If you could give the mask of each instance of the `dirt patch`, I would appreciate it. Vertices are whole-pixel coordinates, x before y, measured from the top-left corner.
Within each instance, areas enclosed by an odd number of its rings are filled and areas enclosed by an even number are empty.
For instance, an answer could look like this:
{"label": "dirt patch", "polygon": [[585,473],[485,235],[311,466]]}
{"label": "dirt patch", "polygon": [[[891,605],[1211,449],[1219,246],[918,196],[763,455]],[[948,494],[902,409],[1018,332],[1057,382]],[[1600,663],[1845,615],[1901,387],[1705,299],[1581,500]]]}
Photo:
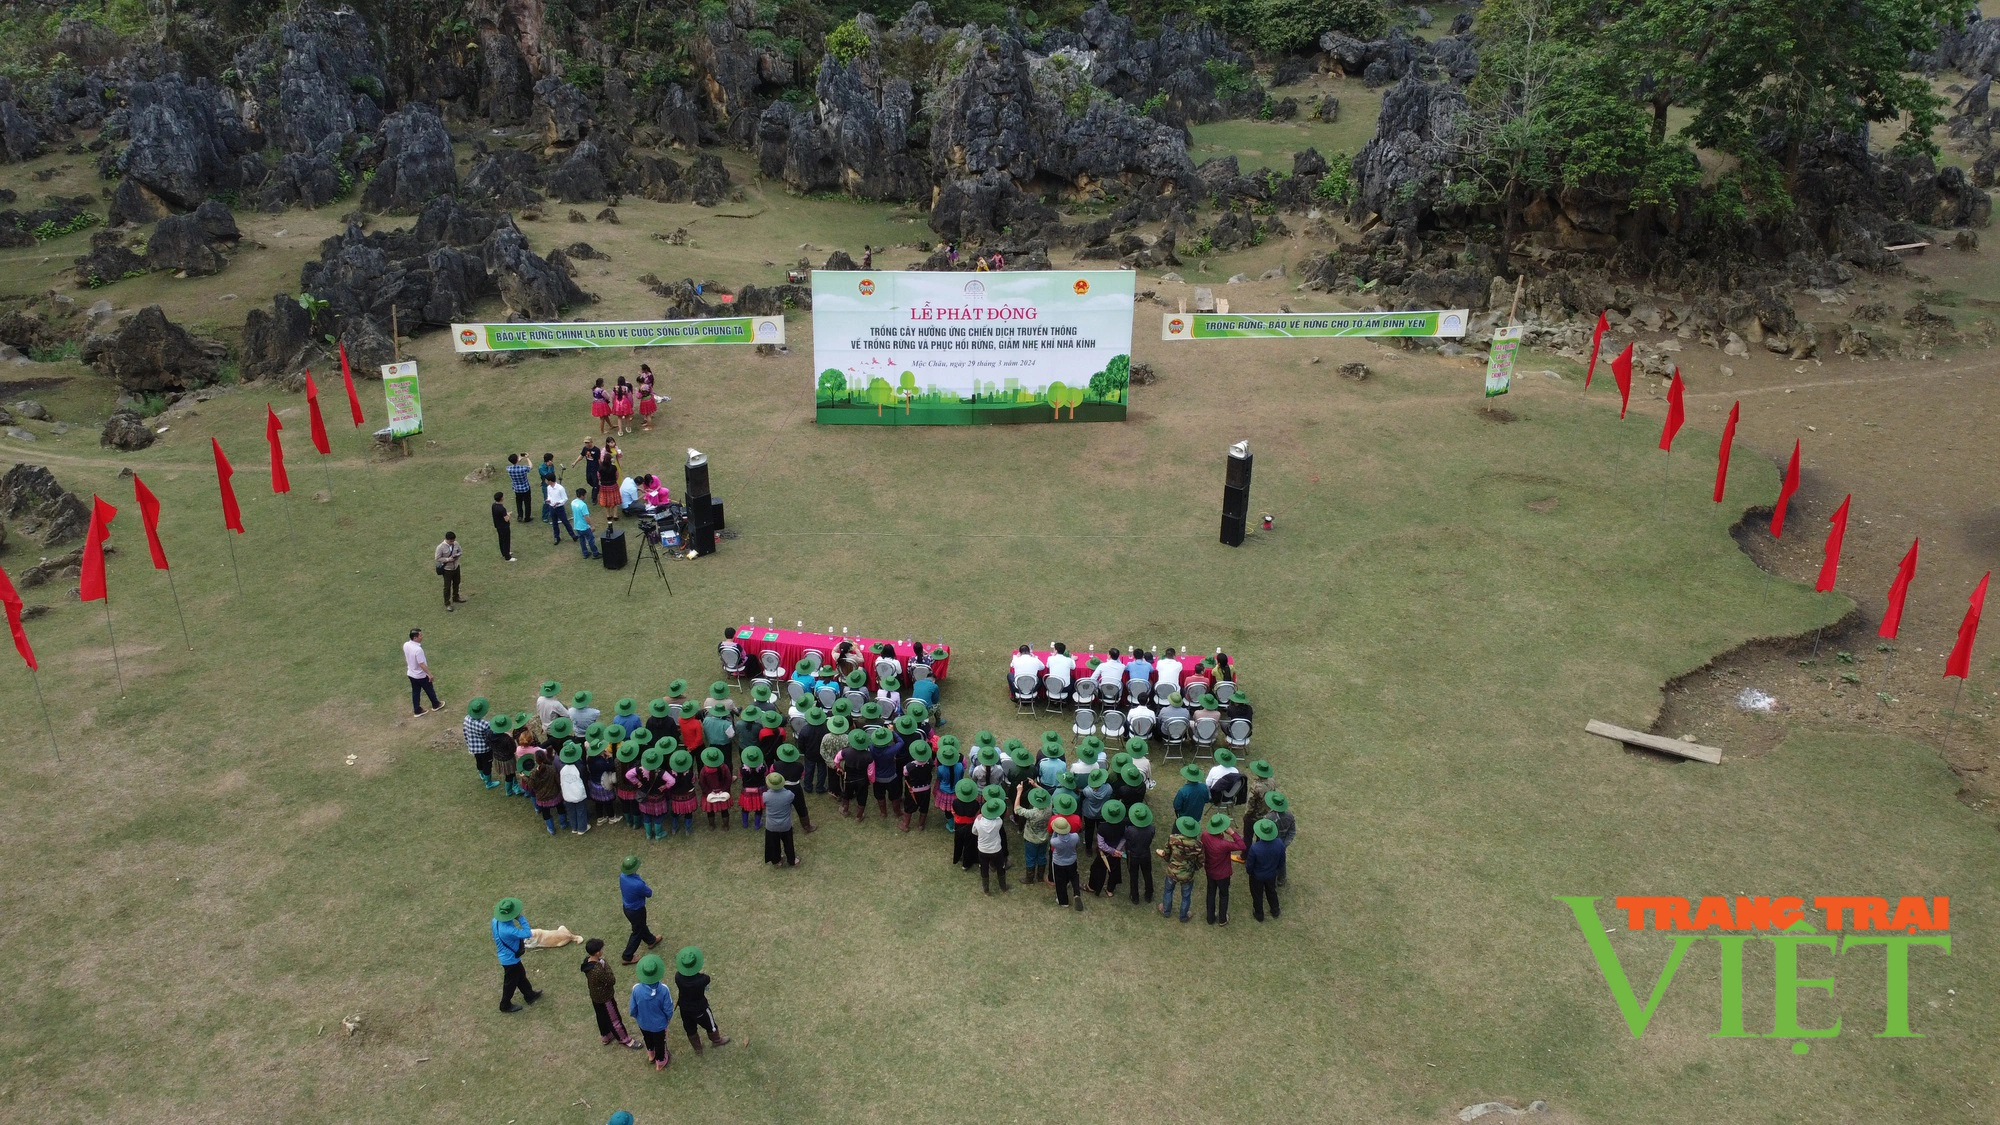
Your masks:
{"label": "dirt patch", "polygon": [[1518,416],[1511,411],[1503,408],[1495,408],[1483,405],[1475,408],[1477,415],[1485,421],[1502,424],[1509,424],[1518,420]]}
{"label": "dirt patch", "polygon": [[2000,508],[1991,508],[1966,515],[1961,526],[1961,534],[1968,549],[1976,555],[1989,558],[2000,556]]}
{"label": "dirt patch", "polygon": [[1541,514],[1552,512],[1559,506],[1559,498],[1554,496],[1543,498],[1526,502],[1528,510]]}
{"label": "dirt patch", "polygon": [[58,388],[71,382],[71,377],[43,377],[12,381],[0,382],[0,398],[11,402],[16,396],[26,393]]}

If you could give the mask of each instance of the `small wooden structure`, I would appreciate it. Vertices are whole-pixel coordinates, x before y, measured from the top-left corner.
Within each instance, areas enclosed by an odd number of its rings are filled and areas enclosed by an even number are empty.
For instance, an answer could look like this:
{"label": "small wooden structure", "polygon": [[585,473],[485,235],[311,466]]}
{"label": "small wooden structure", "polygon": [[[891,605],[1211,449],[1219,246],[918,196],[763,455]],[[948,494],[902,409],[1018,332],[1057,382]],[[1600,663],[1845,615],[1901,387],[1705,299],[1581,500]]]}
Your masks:
{"label": "small wooden structure", "polygon": [[1722,750],[1692,742],[1639,732],[1592,719],[1586,726],[1586,732],[1613,740],[1711,764],[1721,764]]}

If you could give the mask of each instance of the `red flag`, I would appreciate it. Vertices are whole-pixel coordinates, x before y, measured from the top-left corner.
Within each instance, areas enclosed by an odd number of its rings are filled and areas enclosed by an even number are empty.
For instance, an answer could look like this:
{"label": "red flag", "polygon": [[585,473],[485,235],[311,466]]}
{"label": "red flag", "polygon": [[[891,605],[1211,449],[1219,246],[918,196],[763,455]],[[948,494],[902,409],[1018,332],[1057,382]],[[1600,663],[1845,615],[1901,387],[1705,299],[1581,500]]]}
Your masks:
{"label": "red flag", "polygon": [[1586,372],[1585,390],[1589,388],[1594,369],[1599,356],[1602,340],[1608,329],[1608,320],[1605,312],[1601,311],[1593,336],[1590,357]]}
{"label": "red flag", "polygon": [[156,497],[135,473],[134,478],[135,493],[154,566],[158,570],[169,570],[169,563],[157,531],[161,507]]}
{"label": "red flag", "polygon": [[1825,542],[1823,562],[1815,587],[1817,592],[1830,592],[1835,588],[1836,580],[1851,500],[1851,493],[1830,518],[1831,528]]}
{"label": "red flag", "polygon": [[318,399],[316,386],[313,381],[309,369],[305,373],[307,406],[309,407],[311,440],[318,453],[325,455],[331,453],[330,442],[323,420]]}
{"label": "red flag", "polygon": [[343,342],[339,346],[339,356],[345,389],[354,426],[359,427],[364,423],[364,415],[357,396]]}
{"label": "red flag", "polygon": [[1719,451],[1719,461],[1714,492],[1714,502],[1721,503],[1724,494],[1734,435],[1739,420],[1740,400],[1732,405],[1732,409],[1726,423]]}
{"label": "red flag", "polygon": [[1676,365],[1667,395],[1668,411],[1660,440],[1660,448],[1670,453],[1674,438],[1685,423],[1684,392],[1684,385],[1680,374]]}
{"label": "red flag", "polygon": [[1948,677],[1968,678],[1971,652],[1975,640],[1990,575],[1990,570],[1981,580],[1970,597],[1967,612],[1961,624],[1956,642],[1948,658],[1944,675]]}
{"label": "red flag", "polygon": [[285,466],[282,443],[279,433],[284,427],[267,402],[267,440],[270,456],[271,488],[274,494],[289,493],[289,481]]}
{"label": "red flag", "polygon": [[1621,419],[1625,417],[1631,389],[1633,345],[1629,344],[1613,361],[1612,365],[1613,373],[1621,395]]}
{"label": "red flag", "polygon": [[1912,545],[1899,565],[1897,576],[1889,590],[1887,606],[1878,632],[1878,636],[1889,639],[1896,639],[1909,585],[1915,573],[1918,557],[1919,540],[1913,540]]}
{"label": "red flag", "polygon": [[108,600],[102,544],[108,536],[111,522],[118,512],[115,508],[93,495],[93,513],[81,562],[80,601]]}
{"label": "red flag", "polygon": [[223,452],[218,439],[211,438],[225,524],[225,528],[240,534],[244,532],[239,506],[231,482],[233,468]]}
{"label": "red flag", "polygon": [[4,607],[6,618],[18,653],[31,670],[38,670],[38,665],[22,624],[22,613],[23,603],[16,589],[4,571],[0,569],[0,607]]}
{"label": "red flag", "polygon": [[1795,447],[1774,509],[1771,526],[1773,538],[1781,538],[1784,520],[1789,500],[1796,491],[1799,484],[1800,449],[1798,441],[1795,440]]}

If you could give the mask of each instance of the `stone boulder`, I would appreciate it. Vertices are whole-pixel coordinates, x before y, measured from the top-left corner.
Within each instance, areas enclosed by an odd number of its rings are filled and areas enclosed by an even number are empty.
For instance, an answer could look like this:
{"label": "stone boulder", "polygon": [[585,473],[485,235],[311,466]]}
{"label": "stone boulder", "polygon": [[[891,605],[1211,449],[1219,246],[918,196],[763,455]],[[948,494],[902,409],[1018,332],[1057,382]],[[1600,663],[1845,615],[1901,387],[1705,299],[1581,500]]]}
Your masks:
{"label": "stone boulder", "polygon": [[[102,163],[105,173],[128,180],[173,208],[191,211],[213,190],[235,190],[241,186],[238,158],[263,148],[264,138],[244,127],[235,96],[203,79],[191,84],[177,74],[169,74],[153,80],[131,83],[123,89],[127,104],[107,118],[105,132],[126,137],[127,143]],[[139,198],[121,184],[114,197],[122,193],[129,202]],[[139,219],[136,213],[120,217]]]}
{"label": "stone boulder", "polygon": [[536,189],[543,183],[539,166],[533,155],[513,149],[501,149],[493,152],[476,154],[463,186],[463,194],[472,198],[487,199],[503,210],[515,210],[542,202],[544,198]]}
{"label": "stone boulder", "polygon": [[1218,92],[1217,73],[1232,65],[1241,77],[1252,76],[1253,59],[1233,49],[1224,31],[1201,21],[1169,20],[1154,39],[1139,36],[1131,20],[1115,12],[1105,0],[1099,0],[1079,16],[1076,32],[1054,31],[1045,35],[1040,48],[1050,52],[1067,47],[1089,52],[1092,84],[1135,106],[1164,95],[1157,112],[1171,126],[1253,114],[1265,99],[1264,87],[1253,78],[1228,96]]}
{"label": "stone boulder", "polygon": [[[480,112],[496,126],[518,125],[529,121],[534,109],[534,81],[532,69],[515,37],[495,27],[482,26],[479,37],[482,77],[476,98]],[[502,5],[502,17],[513,15],[518,7],[514,5]],[[522,5],[518,8],[537,12],[534,22],[539,23],[540,9]]]}
{"label": "stone boulder", "polygon": [[434,107],[420,104],[407,106],[383,120],[381,158],[361,198],[365,206],[378,211],[416,211],[432,198],[456,193],[459,183],[451,139]]}
{"label": "stone boulder", "polygon": [[560,78],[550,77],[539,81],[534,86],[531,124],[548,146],[568,146],[578,144],[590,136],[593,123],[589,99],[574,85]]}
{"label": "stone boulder", "polygon": [[1980,19],[1976,7],[1967,6],[1967,17],[1960,26],[1947,28],[1941,32],[1937,53],[1925,61],[1925,67],[1933,73],[1943,67],[1955,68],[1968,77],[2000,76],[2000,17]]}
{"label": "stone boulder", "polygon": [[729,198],[731,187],[730,174],[717,156],[704,152],[696,156],[687,173],[692,201],[699,206],[710,207],[718,205]]}
{"label": "stone boulder", "polygon": [[509,221],[494,232],[481,247],[485,264],[510,314],[538,321],[556,320],[567,307],[585,303],[588,298],[567,275],[530,251],[524,235]]}
{"label": "stone boulder", "polygon": [[248,81],[256,106],[256,116],[274,147],[283,153],[333,155],[350,135],[375,131],[383,119],[382,103],[387,99],[386,73],[378,57],[378,38],[363,16],[350,7],[325,8],[316,0],[305,0],[273,31],[246,44],[233,58],[234,69]]}
{"label": "stone boulder", "polygon": [[88,529],[92,512],[78,496],[62,488],[47,467],[17,463],[0,480],[0,511],[15,531],[38,536],[43,547],[51,547],[83,537]]}
{"label": "stone boulder", "polygon": [[676,84],[667,86],[661,95],[653,118],[655,126],[660,130],[664,142],[683,149],[693,149],[699,147],[701,136],[699,115],[695,99],[682,87]]}
{"label": "stone boulder", "polygon": [[1457,84],[1448,79],[1427,80],[1413,69],[1385,94],[1375,136],[1355,156],[1352,167],[1355,189],[1349,211],[1356,223],[1377,215],[1393,226],[1412,224],[1429,212],[1441,186],[1443,176],[1453,159],[1453,148],[1467,111],[1467,98]]}
{"label": "stone boulder", "polygon": [[1057,212],[1023,193],[1012,177],[1003,172],[990,172],[982,176],[952,180],[938,187],[929,219],[930,228],[944,239],[951,241],[987,242],[994,239],[1010,228],[1020,232],[1059,222]]}
{"label": "stone boulder", "polygon": [[755,0],[732,0],[720,11],[702,17],[688,50],[696,75],[696,86],[717,129],[733,143],[751,143],[755,138],[762,109],[777,93],[797,80],[795,60],[780,48]]}
{"label": "stone boulder", "polygon": [[[113,226],[142,225],[154,222],[170,213],[171,209],[154,191],[130,177],[121,178],[112,191],[108,211],[108,222]],[[255,155],[247,158],[255,161]]]}
{"label": "stone boulder", "polygon": [[154,442],[156,436],[149,424],[134,411],[121,410],[114,413],[108,418],[100,436],[101,445],[125,451],[134,451],[146,448]]}
{"label": "stone boulder", "polygon": [[18,162],[31,159],[42,152],[45,141],[43,132],[27,109],[17,101],[10,80],[0,76],[0,162]]}
{"label": "stone boulder", "polygon": [[277,211],[294,203],[315,209],[339,199],[346,191],[341,172],[333,158],[325,155],[292,153],[282,157],[255,197],[258,206],[268,211]]}
{"label": "stone boulder", "polygon": [[168,216],[160,220],[149,239],[144,265],[145,269],[181,271],[190,276],[208,276],[220,271],[227,261],[219,248],[224,245],[233,247],[240,239],[240,232],[229,209],[218,201],[206,200],[191,214]]}
{"label": "stone boulder", "polygon": [[128,276],[145,272],[145,260],[126,245],[124,236],[116,230],[93,232],[90,251],[74,260],[75,273],[79,281],[92,289],[113,283]]}
{"label": "stone boulder", "polygon": [[841,190],[862,198],[904,200],[919,198],[929,191],[929,170],[909,146],[916,99],[908,79],[883,75],[879,63],[866,56],[841,65],[830,54],[822,59],[815,107],[804,111],[780,100],[766,108],[758,123],[757,139],[761,171],[805,192]]}
{"label": "stone boulder", "polygon": [[149,305],[124,320],[113,332],[92,334],[85,339],[81,359],[100,374],[114,379],[122,389],[138,393],[183,390],[212,383],[227,351],[223,344],[198,338],[168,320],[158,305]]}
{"label": "stone boulder", "polygon": [[562,161],[545,176],[545,186],[551,196],[562,202],[571,203],[606,200],[610,182],[605,154],[594,141],[584,140],[576,145]]}

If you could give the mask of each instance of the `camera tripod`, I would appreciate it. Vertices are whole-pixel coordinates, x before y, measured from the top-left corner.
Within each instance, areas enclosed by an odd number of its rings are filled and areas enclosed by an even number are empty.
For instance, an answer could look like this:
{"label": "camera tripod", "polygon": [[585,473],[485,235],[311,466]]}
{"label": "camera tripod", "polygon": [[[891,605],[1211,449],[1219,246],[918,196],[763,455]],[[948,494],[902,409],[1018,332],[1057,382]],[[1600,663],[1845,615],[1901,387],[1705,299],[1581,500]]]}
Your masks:
{"label": "camera tripod", "polygon": [[671,584],[666,575],[658,542],[656,530],[645,530],[642,523],[642,529],[636,551],[631,563],[632,574],[628,580],[628,598],[632,594],[641,565],[649,558],[653,562],[656,573],[667,589],[669,595],[673,596]]}

